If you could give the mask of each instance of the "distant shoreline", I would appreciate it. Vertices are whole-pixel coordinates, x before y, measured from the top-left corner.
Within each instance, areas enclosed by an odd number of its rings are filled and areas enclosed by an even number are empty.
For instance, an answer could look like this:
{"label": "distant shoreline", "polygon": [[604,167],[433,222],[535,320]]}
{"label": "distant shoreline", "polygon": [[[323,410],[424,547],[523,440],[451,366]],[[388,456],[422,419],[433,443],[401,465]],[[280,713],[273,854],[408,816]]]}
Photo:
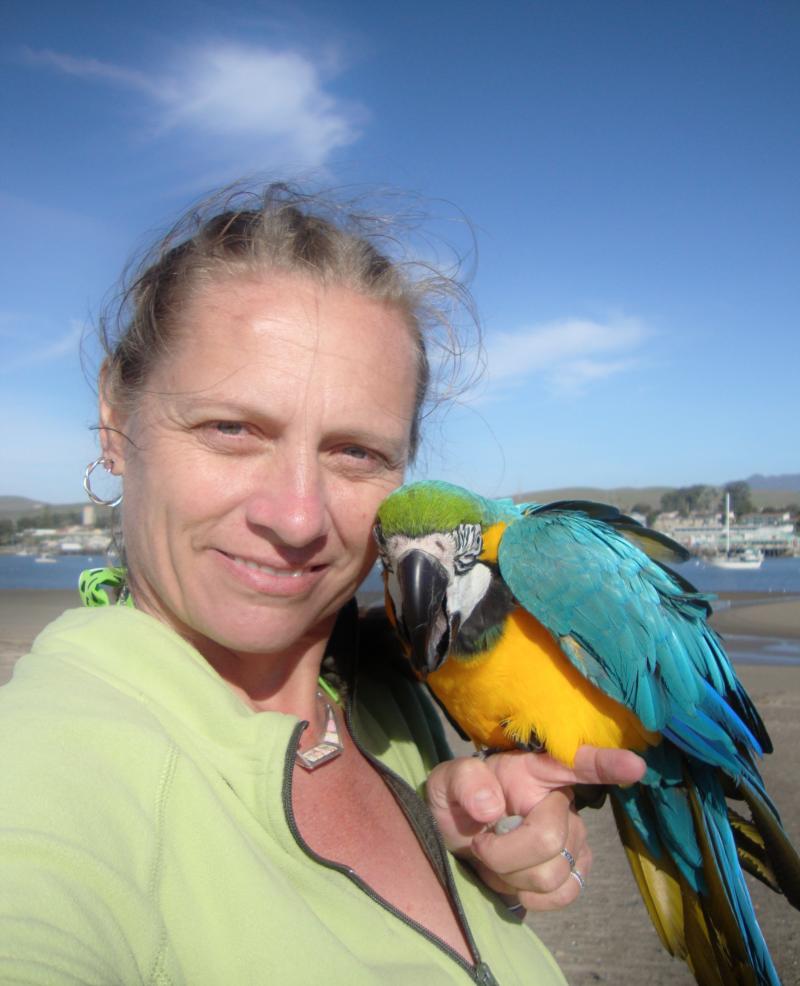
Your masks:
{"label": "distant shoreline", "polygon": [[[763,671],[770,665],[777,671],[782,664],[790,664],[789,673],[797,672],[800,649],[800,595],[744,592],[740,593],[720,593],[717,598],[725,606],[714,613],[711,624],[722,637],[734,663],[742,669],[746,665],[758,665]],[[28,650],[38,633],[65,610],[78,607],[81,603],[74,589],[0,589],[0,684],[9,679],[15,660]],[[382,606],[382,593],[365,592],[359,595],[360,604],[365,607]]]}

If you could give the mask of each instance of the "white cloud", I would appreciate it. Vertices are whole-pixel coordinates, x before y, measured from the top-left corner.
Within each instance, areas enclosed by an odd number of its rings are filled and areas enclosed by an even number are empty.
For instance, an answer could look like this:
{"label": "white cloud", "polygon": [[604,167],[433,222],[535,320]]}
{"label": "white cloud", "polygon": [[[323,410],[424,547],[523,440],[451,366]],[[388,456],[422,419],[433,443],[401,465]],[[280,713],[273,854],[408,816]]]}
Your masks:
{"label": "white cloud", "polygon": [[541,377],[554,392],[566,395],[581,393],[593,382],[615,375],[631,371],[641,363],[640,349],[650,332],[638,319],[618,318],[604,323],[585,319],[565,319],[511,332],[494,332],[486,338],[488,395],[529,382],[532,377]]}
{"label": "white cloud", "polygon": [[3,357],[0,361],[0,373],[11,373],[27,367],[59,360],[65,357],[74,358],[79,349],[85,326],[79,320],[71,319],[67,330],[54,339],[44,338],[24,324],[27,320],[19,317],[14,320],[18,324],[8,325],[12,320],[8,314],[0,314],[0,338],[2,338]]}
{"label": "white cloud", "polygon": [[[73,76],[97,80],[128,88],[148,97],[156,135],[175,133],[219,140],[218,145],[205,145],[208,152],[233,158],[244,153],[247,159],[238,166],[273,167],[280,163],[306,167],[322,166],[334,149],[348,145],[359,137],[359,123],[367,117],[364,108],[338,99],[327,91],[317,63],[299,51],[274,49],[230,42],[197,46],[178,52],[167,69],[147,73],[91,58],[80,58],[50,51],[28,52],[28,60]],[[330,68],[329,57],[323,63]]]}

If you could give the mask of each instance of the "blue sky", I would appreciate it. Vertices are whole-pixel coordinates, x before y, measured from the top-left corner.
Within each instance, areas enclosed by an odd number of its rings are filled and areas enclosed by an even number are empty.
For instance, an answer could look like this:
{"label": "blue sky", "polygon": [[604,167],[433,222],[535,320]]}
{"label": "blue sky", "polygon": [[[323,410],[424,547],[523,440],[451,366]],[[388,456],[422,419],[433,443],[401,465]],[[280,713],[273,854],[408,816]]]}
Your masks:
{"label": "blue sky", "polygon": [[81,368],[78,345],[130,254],[210,187],[244,175],[309,176],[320,185],[390,185],[427,198],[439,232],[475,267],[472,285],[485,332],[488,371],[481,385],[432,424],[421,470],[494,494],[572,484],[593,486],[719,483],[752,473],[800,472],[799,296],[800,275],[800,6],[794,2],[558,0],[498,3],[458,2],[204,2],[64,2],[8,3],[0,17],[1,129],[4,147],[0,175],[0,492],[54,501],[79,500],[82,468],[94,455],[94,396]]}

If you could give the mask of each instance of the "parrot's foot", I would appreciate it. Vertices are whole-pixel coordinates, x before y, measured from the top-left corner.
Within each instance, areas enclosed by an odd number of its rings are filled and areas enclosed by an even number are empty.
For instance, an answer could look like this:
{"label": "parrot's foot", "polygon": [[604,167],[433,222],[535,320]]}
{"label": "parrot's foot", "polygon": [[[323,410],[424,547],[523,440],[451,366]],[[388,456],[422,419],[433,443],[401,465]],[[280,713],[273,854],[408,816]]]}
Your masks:
{"label": "parrot's foot", "polygon": [[507,719],[500,722],[500,727],[505,735],[513,745],[513,748],[526,752],[541,753],[546,751],[546,747],[544,742],[540,738],[534,729],[530,729],[527,740],[517,739],[521,731],[518,725],[515,726],[512,719]]}
{"label": "parrot's foot", "polygon": [[497,747],[482,747],[477,749],[473,756],[474,757],[484,761],[488,759],[492,755],[509,752],[509,748]]}
{"label": "parrot's foot", "polygon": [[517,743],[516,748],[524,752],[541,753],[546,752],[545,744],[541,741],[535,733],[532,733],[527,743]]}

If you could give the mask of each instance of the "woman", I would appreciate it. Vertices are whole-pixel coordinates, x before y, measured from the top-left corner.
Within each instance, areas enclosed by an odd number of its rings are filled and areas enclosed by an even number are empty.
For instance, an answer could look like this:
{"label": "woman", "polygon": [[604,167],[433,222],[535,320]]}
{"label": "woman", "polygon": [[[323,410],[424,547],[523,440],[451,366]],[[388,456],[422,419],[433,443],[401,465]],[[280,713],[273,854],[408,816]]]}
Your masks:
{"label": "woman", "polygon": [[[475,876],[524,907],[558,907],[577,896],[592,860],[566,783],[635,780],[642,768],[634,756],[586,750],[579,776],[531,755],[448,761],[421,688],[393,670],[386,646],[369,626],[359,629],[348,601],[374,561],[371,527],[379,501],[398,484],[416,446],[429,373],[424,338],[426,291],[342,220],[325,219],[314,204],[278,186],[256,204],[223,207],[166,242],[127,294],[121,333],[110,347],[100,378],[101,461],[123,482],[122,525],[131,605],[70,611],[41,635],[1,696],[4,752],[0,796],[0,981],[34,983],[312,983],[563,982],[551,957]],[[500,837],[485,828],[512,810],[527,816],[519,830]],[[416,791],[425,792],[445,844],[470,864],[452,861]],[[324,657],[344,686],[339,694],[319,677]]]}

